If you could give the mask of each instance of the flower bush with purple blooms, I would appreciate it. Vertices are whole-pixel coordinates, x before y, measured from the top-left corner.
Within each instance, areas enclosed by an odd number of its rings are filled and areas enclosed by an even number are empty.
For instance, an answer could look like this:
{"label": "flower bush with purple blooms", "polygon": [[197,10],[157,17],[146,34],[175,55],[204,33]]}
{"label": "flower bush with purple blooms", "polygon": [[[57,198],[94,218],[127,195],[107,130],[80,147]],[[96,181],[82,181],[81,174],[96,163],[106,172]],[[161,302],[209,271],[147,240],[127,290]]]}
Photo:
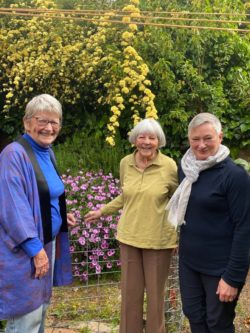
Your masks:
{"label": "flower bush with purple blooms", "polygon": [[119,180],[113,177],[111,173],[104,175],[102,171],[96,172],[85,172],[79,171],[76,176],[62,174],[62,179],[65,185],[67,200],[67,204],[68,210],[74,213],[77,220],[77,225],[69,230],[71,243],[70,249],[73,261],[73,273],[80,281],[87,282],[90,277],[98,275],[104,272],[116,272],[119,268],[120,264],[119,257],[119,250],[117,241],[115,240],[117,225],[121,212],[112,215],[104,216],[94,223],[85,223],[84,216],[89,210],[97,210],[104,204],[109,202],[120,194]]}

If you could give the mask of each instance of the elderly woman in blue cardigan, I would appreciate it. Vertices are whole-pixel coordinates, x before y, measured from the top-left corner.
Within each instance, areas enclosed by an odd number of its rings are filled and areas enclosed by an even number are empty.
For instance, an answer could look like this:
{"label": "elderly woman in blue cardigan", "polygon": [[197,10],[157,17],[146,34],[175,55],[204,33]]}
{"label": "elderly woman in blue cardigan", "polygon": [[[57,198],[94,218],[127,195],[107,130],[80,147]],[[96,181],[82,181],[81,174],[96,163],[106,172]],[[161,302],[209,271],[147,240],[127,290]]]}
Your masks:
{"label": "elderly woman in blue cardigan", "polygon": [[16,141],[8,145],[2,152],[0,156],[0,288],[0,320],[7,320],[6,333],[43,333],[45,314],[52,294],[52,285],[65,285],[71,283],[72,277],[67,226],[75,223],[74,215],[66,212],[64,185],[56,169],[54,156],[50,146],[57,137],[61,128],[62,118],[62,111],[61,104],[53,97],[47,94],[43,94],[35,97],[27,104],[24,119],[25,134]]}
{"label": "elderly woman in blue cardigan", "polygon": [[188,136],[190,147],[181,160],[179,171],[180,184],[167,206],[170,222],[176,226],[181,225],[180,230],[179,259],[180,287],[184,313],[188,317],[192,333],[235,333],[234,323],[235,309],[240,292],[245,282],[249,267],[250,227],[250,177],[243,168],[235,164],[229,156],[229,149],[221,144],[223,136],[221,124],[218,118],[209,113],[200,113],[193,118],[188,127]]}

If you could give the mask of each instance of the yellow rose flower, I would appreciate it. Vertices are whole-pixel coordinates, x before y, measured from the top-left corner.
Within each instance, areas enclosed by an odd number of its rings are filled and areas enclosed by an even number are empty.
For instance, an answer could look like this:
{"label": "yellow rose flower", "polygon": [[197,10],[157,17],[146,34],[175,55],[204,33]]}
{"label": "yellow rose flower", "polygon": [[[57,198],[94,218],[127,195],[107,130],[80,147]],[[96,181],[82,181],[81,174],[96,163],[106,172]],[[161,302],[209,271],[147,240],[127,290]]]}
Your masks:
{"label": "yellow rose flower", "polygon": [[139,87],[139,91],[144,91],[145,90],[145,86],[142,84],[140,84]]}
{"label": "yellow rose flower", "polygon": [[112,112],[114,113],[119,112],[119,110],[116,106],[112,106],[111,109]]}
{"label": "yellow rose flower", "polygon": [[129,15],[133,18],[139,18],[141,16],[139,12],[134,12]]}
{"label": "yellow rose flower", "polygon": [[123,97],[117,97],[116,100],[117,103],[119,104],[123,103],[124,100]]}
{"label": "yellow rose flower", "polygon": [[145,77],[144,75],[139,75],[139,79],[140,81],[144,81]]}
{"label": "yellow rose flower", "polygon": [[133,56],[139,55],[138,54],[135,49],[131,46],[129,46],[124,49],[124,53],[127,53]]}
{"label": "yellow rose flower", "polygon": [[130,17],[125,16],[125,17],[122,18],[122,22],[127,23],[129,23],[131,21]]}
{"label": "yellow rose flower", "polygon": [[125,80],[120,80],[119,83],[120,87],[125,87],[126,85],[126,84]]}
{"label": "yellow rose flower", "polygon": [[144,91],[144,92],[146,95],[150,95],[151,93],[150,89],[146,88]]}
{"label": "yellow rose flower", "polygon": [[125,31],[122,35],[122,39],[126,41],[127,41],[131,40],[134,36],[133,33],[131,33],[127,31]]}
{"label": "yellow rose flower", "polygon": [[[110,120],[111,124],[112,123],[116,122],[117,121],[117,117],[118,116],[115,115],[111,116],[109,120]],[[113,125],[114,125],[115,124],[113,124]]]}
{"label": "yellow rose flower", "polygon": [[127,87],[123,87],[125,88],[122,88],[122,92],[125,94],[128,94],[129,93],[129,89]]}
{"label": "yellow rose flower", "polygon": [[[125,108],[125,106],[123,104],[119,104],[118,106],[120,110],[126,109]],[[119,114],[120,116],[120,112],[119,110]],[[118,115],[118,114],[117,113],[117,115]]]}
{"label": "yellow rose flower", "polygon": [[110,144],[111,146],[115,146],[115,143],[113,137],[110,136],[106,138],[106,142]]}
{"label": "yellow rose flower", "polygon": [[146,85],[150,86],[151,85],[151,81],[149,80],[144,80],[143,84],[144,83]]}
{"label": "yellow rose flower", "polygon": [[150,100],[148,96],[144,96],[146,97],[143,97],[142,101],[145,103],[149,102],[149,100]]}
{"label": "yellow rose flower", "polygon": [[138,29],[137,25],[135,24],[129,24],[129,29],[133,31],[137,31]]}
{"label": "yellow rose flower", "polygon": [[131,70],[130,69],[129,67],[124,67],[123,69],[124,73],[128,74]]}
{"label": "yellow rose flower", "polygon": [[9,98],[13,97],[13,93],[11,92],[10,92],[6,95],[6,99],[11,99]]}
{"label": "yellow rose flower", "polygon": [[107,127],[110,132],[115,132],[115,129],[113,125],[109,124],[108,123]]}
{"label": "yellow rose flower", "polygon": [[123,11],[127,11],[131,12],[136,11],[134,12],[138,11],[137,12],[140,10],[133,5],[128,5],[124,7],[123,6]]}

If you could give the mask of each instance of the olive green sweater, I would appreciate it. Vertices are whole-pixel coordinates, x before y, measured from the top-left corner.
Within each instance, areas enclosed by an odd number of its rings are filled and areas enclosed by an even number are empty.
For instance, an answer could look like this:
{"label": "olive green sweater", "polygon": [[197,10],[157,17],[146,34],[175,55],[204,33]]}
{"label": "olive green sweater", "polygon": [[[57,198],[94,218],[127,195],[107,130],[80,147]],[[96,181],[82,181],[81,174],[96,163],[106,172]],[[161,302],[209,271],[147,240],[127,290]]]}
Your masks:
{"label": "olive green sweater", "polygon": [[122,214],[117,226],[117,238],[120,242],[140,248],[155,249],[164,249],[176,247],[177,236],[174,229],[167,220],[167,212],[165,209],[167,203],[178,185],[176,163],[170,158],[158,152],[157,156],[151,165],[150,165],[142,171],[136,167],[135,158],[135,153],[128,155],[121,160],[120,167],[120,180],[122,193],[109,203],[101,208],[102,215],[108,215],[122,208]]}

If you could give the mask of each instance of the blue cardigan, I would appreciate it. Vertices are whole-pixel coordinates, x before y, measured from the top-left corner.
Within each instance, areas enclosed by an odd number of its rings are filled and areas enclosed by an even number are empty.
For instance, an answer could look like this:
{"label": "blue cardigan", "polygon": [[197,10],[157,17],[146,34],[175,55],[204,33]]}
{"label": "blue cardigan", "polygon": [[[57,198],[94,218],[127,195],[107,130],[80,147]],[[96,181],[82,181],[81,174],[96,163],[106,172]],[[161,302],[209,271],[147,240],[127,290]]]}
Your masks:
{"label": "blue cardigan", "polygon": [[[241,287],[245,281],[249,267],[250,235],[250,177],[243,168],[237,165],[228,157],[220,163],[200,173],[198,180],[193,184],[189,200],[185,217],[186,224],[181,227],[180,236],[180,259],[193,269],[204,274],[215,276],[220,276],[230,285],[234,287]],[[181,182],[185,176],[180,166],[179,171],[179,178]]]}
{"label": "blue cardigan", "polygon": [[[29,257],[20,245],[29,238],[39,238],[43,244],[43,232],[40,209],[37,186],[35,175],[32,165],[23,147],[18,143],[14,142],[7,146],[2,152],[0,156],[0,320],[22,315],[30,312],[49,301],[52,291],[51,272],[41,279],[35,279],[33,275],[34,271],[33,259]],[[72,282],[71,260],[69,250],[69,242],[67,232],[60,232],[56,238],[56,256],[54,270],[53,285],[65,285]],[[52,248],[52,241],[45,245],[45,249],[49,258],[51,268]]]}

